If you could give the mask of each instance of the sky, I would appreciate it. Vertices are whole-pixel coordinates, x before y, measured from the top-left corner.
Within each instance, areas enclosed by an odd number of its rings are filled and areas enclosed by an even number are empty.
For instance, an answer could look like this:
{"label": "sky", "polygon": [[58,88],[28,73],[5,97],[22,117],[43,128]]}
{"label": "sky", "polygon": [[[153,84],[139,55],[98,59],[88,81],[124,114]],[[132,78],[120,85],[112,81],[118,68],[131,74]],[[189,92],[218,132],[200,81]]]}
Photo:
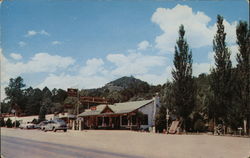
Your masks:
{"label": "sky", "polygon": [[169,0],[58,0],[6,0],[0,4],[1,10],[1,43],[0,48],[1,70],[1,101],[5,96],[4,89],[8,84],[10,78],[14,78],[18,76],[22,77],[27,87],[42,88],[46,86],[51,89],[56,88],[68,89],[69,87],[83,89],[103,87],[106,83],[124,76],[133,76],[147,82],[152,85],[162,84],[172,80],[171,72],[173,68],[174,47],[178,38],[178,30],[180,25],[183,24],[186,32],[185,37],[193,54],[193,75],[197,76],[202,73],[209,73],[209,71],[214,65],[212,44],[213,38],[216,32],[216,20],[218,13],[224,17],[225,32],[227,33],[226,41],[228,46],[231,51],[231,59],[234,67],[236,64],[235,56],[238,51],[235,30],[239,20],[247,21],[249,18],[249,5],[247,0],[223,0],[219,1],[209,0],[181,0],[177,1]]}

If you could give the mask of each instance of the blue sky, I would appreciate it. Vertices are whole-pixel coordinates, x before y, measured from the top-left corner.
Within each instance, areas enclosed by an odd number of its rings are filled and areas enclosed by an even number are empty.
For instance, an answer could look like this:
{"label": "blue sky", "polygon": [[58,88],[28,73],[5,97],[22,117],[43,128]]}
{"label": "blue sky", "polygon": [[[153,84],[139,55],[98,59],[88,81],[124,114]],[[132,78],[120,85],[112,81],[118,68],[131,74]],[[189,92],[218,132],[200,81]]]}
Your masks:
{"label": "blue sky", "polygon": [[238,21],[248,19],[248,4],[246,0],[199,1],[167,1],[139,0],[135,1],[127,0],[122,0],[118,1],[112,0],[26,0],[7,0],[1,4],[1,62],[2,74],[1,84],[2,88],[1,93],[4,97],[3,89],[8,83],[9,78],[18,76],[22,76],[26,85],[36,87],[42,88],[47,85],[50,88],[65,88],[69,87],[82,88],[95,88],[103,86],[106,83],[119,77],[132,75],[145,81],[151,84],[162,84],[171,79],[173,52],[179,25],[183,23],[186,30],[187,40],[193,53],[193,67],[195,76],[201,73],[208,73],[213,63],[212,41],[216,28],[216,18],[217,14],[221,14],[225,19],[225,25],[228,39],[227,43],[232,52],[232,60],[235,66],[235,61],[234,57],[237,52],[237,46],[235,43],[235,27]]}

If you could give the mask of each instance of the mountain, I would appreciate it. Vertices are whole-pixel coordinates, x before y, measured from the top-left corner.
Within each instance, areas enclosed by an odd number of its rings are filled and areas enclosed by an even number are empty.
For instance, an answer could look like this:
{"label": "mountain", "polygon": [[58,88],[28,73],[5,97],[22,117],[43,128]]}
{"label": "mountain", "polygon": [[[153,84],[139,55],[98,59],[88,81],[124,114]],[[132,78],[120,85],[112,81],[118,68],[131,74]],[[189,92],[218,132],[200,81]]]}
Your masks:
{"label": "mountain", "polygon": [[129,77],[126,76],[122,77],[113,81],[112,81],[105,85],[106,87],[113,86],[124,88],[124,89],[129,88],[140,85],[149,86],[148,83],[135,78],[133,76]]}
{"label": "mountain", "polygon": [[129,77],[125,76],[108,83],[103,87],[101,88],[93,89],[81,90],[80,94],[83,96],[103,97],[107,98],[108,99],[112,101],[110,102],[118,102],[131,101],[147,99],[151,99],[155,94],[155,93],[160,91],[161,90],[161,86],[152,86],[148,84],[148,83],[135,78],[132,76]]}

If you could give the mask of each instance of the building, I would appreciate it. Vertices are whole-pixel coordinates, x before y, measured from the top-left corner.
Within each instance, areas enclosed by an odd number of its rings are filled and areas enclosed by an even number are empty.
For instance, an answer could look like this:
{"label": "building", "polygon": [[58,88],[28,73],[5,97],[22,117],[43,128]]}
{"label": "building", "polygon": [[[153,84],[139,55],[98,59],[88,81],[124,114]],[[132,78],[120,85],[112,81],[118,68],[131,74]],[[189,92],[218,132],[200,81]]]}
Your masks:
{"label": "building", "polygon": [[154,127],[155,117],[156,113],[157,113],[160,106],[159,97],[157,96],[150,100],[137,101],[120,103],[116,103],[112,105],[105,104],[97,105],[99,106],[94,106],[89,109],[87,109],[83,112],[77,116],[79,121],[79,126],[80,130],[83,129],[96,129],[100,128],[111,129],[145,129],[149,128]]}
{"label": "building", "polygon": [[[58,114],[49,114],[45,115],[45,119],[47,120],[51,120],[59,118],[62,119],[67,123],[68,127],[72,127],[73,121],[74,120],[76,119],[76,116],[71,114],[65,113],[60,113]],[[19,123],[24,123],[31,122],[35,119],[36,120],[38,120],[39,116],[38,115],[26,116],[17,116],[15,117],[14,115],[10,115],[8,116],[4,116],[4,121],[7,121],[9,119],[13,122],[15,122],[15,120],[21,122]]]}

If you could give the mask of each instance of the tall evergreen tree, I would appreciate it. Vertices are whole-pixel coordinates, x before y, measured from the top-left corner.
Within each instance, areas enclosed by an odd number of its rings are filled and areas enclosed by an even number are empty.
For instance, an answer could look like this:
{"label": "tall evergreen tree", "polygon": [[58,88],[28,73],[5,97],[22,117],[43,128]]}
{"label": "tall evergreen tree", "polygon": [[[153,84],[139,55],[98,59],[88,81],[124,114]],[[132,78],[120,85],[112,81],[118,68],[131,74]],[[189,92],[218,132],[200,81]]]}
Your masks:
{"label": "tall evergreen tree", "polygon": [[9,100],[11,107],[17,110],[18,112],[26,110],[25,109],[25,100],[23,92],[24,92],[23,88],[25,87],[25,83],[24,85],[23,80],[20,76],[18,77],[13,79],[13,78],[10,79],[9,84],[5,89],[5,92],[8,100]]}
{"label": "tall evergreen tree", "polygon": [[239,101],[241,106],[240,107],[243,116],[246,121],[247,119],[248,124],[247,126],[248,130],[247,130],[249,133],[250,123],[250,30],[248,25],[247,22],[243,22],[241,20],[237,26],[236,32],[238,48],[239,52],[237,55],[237,60],[238,64],[237,65],[237,69],[238,75],[237,75],[239,82],[237,82],[238,94]]}
{"label": "tall evergreen tree", "polygon": [[194,82],[192,76],[192,53],[189,49],[187,42],[184,38],[185,32],[184,27],[182,24],[179,29],[179,38],[177,41],[177,46],[175,46],[175,50],[174,63],[175,68],[172,70],[173,82],[173,89],[174,101],[173,105],[176,109],[177,115],[178,115],[183,119],[184,123],[183,123],[185,131],[187,129],[186,125],[187,121],[186,121],[191,113],[195,103],[194,92],[195,94]]}
{"label": "tall evergreen tree", "polygon": [[210,111],[212,111],[214,115],[213,116],[215,120],[216,121],[220,120],[223,123],[227,123],[227,119],[228,115],[227,112],[231,105],[232,90],[231,83],[231,68],[232,66],[230,58],[230,52],[227,46],[225,41],[226,37],[226,33],[224,32],[223,17],[219,15],[217,17],[217,31],[213,41],[213,50],[215,53],[214,57],[215,61],[215,68],[212,68],[210,86],[211,84],[211,90],[213,91],[214,101],[214,106],[213,104],[211,108],[210,106]]}

